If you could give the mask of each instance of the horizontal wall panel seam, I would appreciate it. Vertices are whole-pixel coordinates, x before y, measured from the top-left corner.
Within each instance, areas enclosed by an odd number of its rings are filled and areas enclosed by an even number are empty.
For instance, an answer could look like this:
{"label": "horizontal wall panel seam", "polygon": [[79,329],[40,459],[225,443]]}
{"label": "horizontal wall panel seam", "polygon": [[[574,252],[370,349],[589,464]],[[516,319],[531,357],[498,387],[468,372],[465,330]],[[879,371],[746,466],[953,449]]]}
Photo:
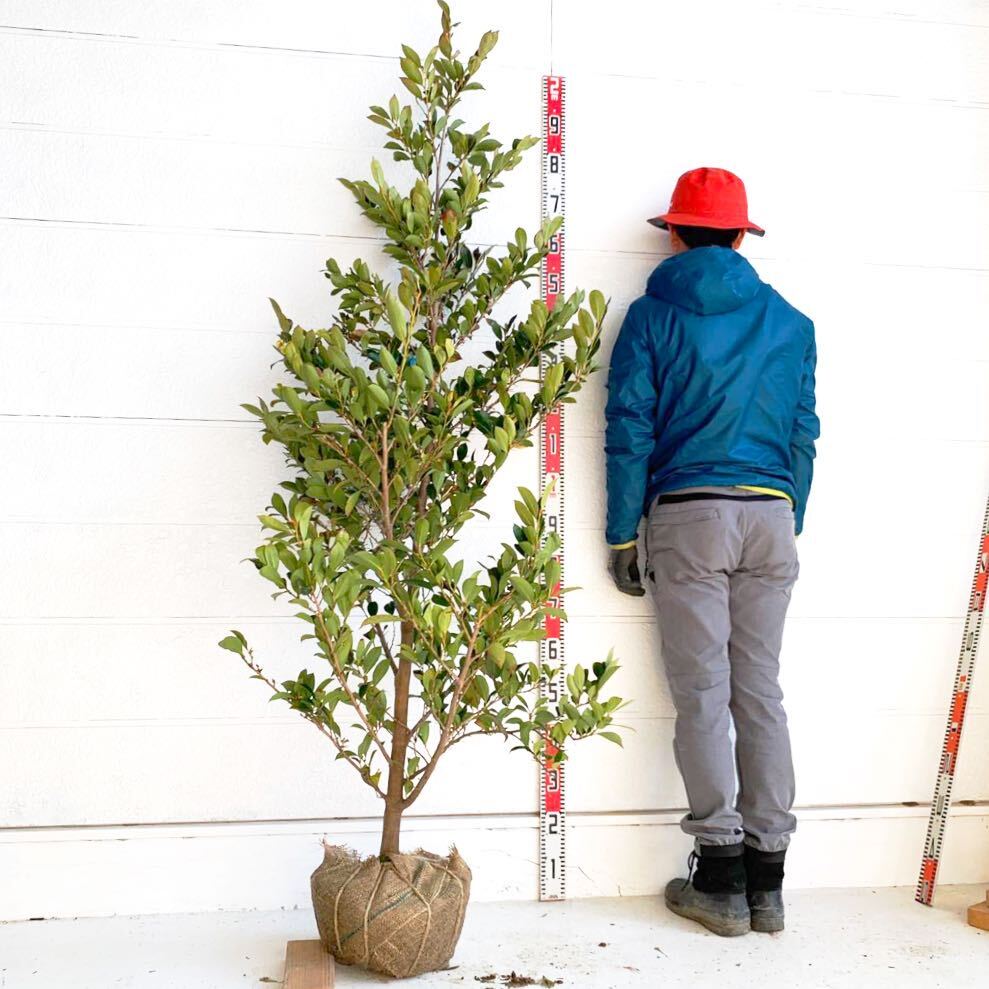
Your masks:
{"label": "horizontal wall panel seam", "polygon": [[38,27],[10,25],[0,25],[0,35],[44,40],[51,39],[78,41],[83,43],[117,45],[134,45],[167,49],[238,52],[271,56],[284,55],[295,57],[339,59],[398,63],[400,56],[363,52],[354,52],[258,45],[218,41],[197,41],[99,33]]}
{"label": "horizontal wall panel seam", "polygon": [[[113,221],[74,220],[0,216],[0,226],[33,227],[52,229],[86,230],[124,234],[161,234],[203,237],[207,236],[253,239],[313,241],[340,241],[350,243],[363,243],[373,248],[387,243],[384,239],[361,235],[241,229],[237,228],[194,227],[120,223]],[[785,258],[787,264],[818,266],[823,262],[834,268],[881,268],[932,271],[970,272],[981,274],[989,273],[989,266],[972,266],[878,261],[854,258],[845,260],[833,255],[793,254]],[[569,256],[632,258],[657,264],[670,255],[663,253],[583,247],[568,245]],[[745,254],[752,263],[779,263],[784,259],[773,255]],[[504,242],[470,241],[469,247],[502,247]]]}
{"label": "horizontal wall panel seam", "polygon": [[[298,620],[291,616],[281,618],[265,615],[225,615],[212,616],[191,615],[168,618],[150,618],[130,619],[124,616],[117,618],[102,617],[82,618],[75,617],[58,619],[0,617],[0,625],[37,626],[48,626],[53,624],[68,625],[98,626],[107,624],[146,625],[152,626],[160,624],[185,623],[192,625],[206,624],[235,618],[260,624],[296,624]],[[795,615],[787,618],[787,624],[831,622],[850,623],[953,623],[964,620],[964,614],[956,616],[809,616]],[[599,622],[651,625],[655,619],[641,615],[579,617],[569,622]]]}
{"label": "horizontal wall panel seam", "polygon": [[[380,826],[380,819],[372,817],[317,818],[199,821],[123,824],[47,825],[0,827],[0,843],[105,840],[129,840],[136,837],[164,839],[186,836],[187,832],[201,832],[189,837],[230,836],[226,832],[269,835],[317,832],[323,830],[373,830]],[[929,804],[912,802],[867,804],[795,805],[794,809],[808,819],[841,821],[869,818],[926,818]],[[456,822],[457,826],[471,829],[514,828],[532,829],[538,826],[538,814],[534,812],[493,815],[456,814],[452,815],[405,815],[403,822],[412,830],[426,830]],[[687,807],[618,811],[571,811],[567,814],[572,826],[634,826],[676,825]],[[952,817],[984,816],[989,810],[989,800],[958,802],[952,807]]]}
{"label": "horizontal wall panel seam", "polygon": [[[124,35],[110,35],[53,29],[0,25],[0,36],[40,40],[57,40],[118,46],[137,46],[167,49],[230,53],[239,52],[248,55],[296,58],[354,60],[385,63],[398,61],[398,56],[380,54],[255,45],[229,42],[201,42],[146,38]],[[851,90],[832,90],[798,85],[793,91],[815,94],[923,105],[949,103],[953,105],[984,109],[989,108],[989,103],[944,97],[904,97],[895,93],[882,93]],[[578,69],[574,70],[567,66],[566,73],[569,77],[613,78],[701,87],[713,85],[702,79],[679,78],[671,80],[662,76],[636,73],[606,72]],[[751,84],[739,81],[729,84],[719,80],[718,85],[754,92],[775,92],[778,87],[768,84]],[[507,70],[513,68],[541,68],[535,64],[506,62],[498,65]],[[967,30],[988,30],[974,25],[961,25]],[[557,57],[557,44],[554,40],[554,58],[563,56],[562,49]],[[901,19],[899,25],[912,23]]]}
{"label": "horizontal wall panel seam", "polygon": [[[309,725],[302,719],[291,719],[281,714],[270,717],[196,717],[112,719],[105,718],[92,720],[37,722],[0,722],[0,732],[74,732],[107,729],[112,730],[129,729],[141,731],[148,729],[184,730],[190,728],[224,729],[245,727],[262,730],[289,729],[310,731]],[[859,708],[849,704],[848,711],[865,712],[874,720],[879,717],[893,719],[944,719],[941,709],[922,710],[867,706]],[[629,712],[622,715],[622,722],[648,724],[675,722],[675,714],[640,713]],[[975,717],[989,716],[989,708],[982,709],[969,704],[967,713]]]}

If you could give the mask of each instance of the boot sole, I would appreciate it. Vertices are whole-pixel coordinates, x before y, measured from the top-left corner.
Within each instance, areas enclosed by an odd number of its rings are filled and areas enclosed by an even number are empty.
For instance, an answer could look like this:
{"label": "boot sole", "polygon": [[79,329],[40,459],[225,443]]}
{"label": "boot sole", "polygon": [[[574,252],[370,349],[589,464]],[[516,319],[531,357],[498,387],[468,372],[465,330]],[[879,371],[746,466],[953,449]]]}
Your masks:
{"label": "boot sole", "polygon": [[767,933],[775,933],[784,930],[784,917],[760,917],[754,914],[750,918],[750,926],[752,931]]}
{"label": "boot sole", "polygon": [[674,903],[667,899],[666,904],[669,909],[676,914],[699,923],[707,929],[720,936],[738,936],[750,932],[750,924],[744,921],[717,921],[702,911],[695,908]]}

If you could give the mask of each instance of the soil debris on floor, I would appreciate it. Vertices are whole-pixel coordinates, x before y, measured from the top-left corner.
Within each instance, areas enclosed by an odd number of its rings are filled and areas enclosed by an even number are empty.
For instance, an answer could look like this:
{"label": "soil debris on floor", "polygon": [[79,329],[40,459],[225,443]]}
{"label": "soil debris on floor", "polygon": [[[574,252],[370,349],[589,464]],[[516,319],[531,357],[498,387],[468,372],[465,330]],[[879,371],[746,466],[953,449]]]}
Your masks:
{"label": "soil debris on floor", "polygon": [[564,983],[562,979],[551,979],[544,976],[536,978],[518,974],[513,969],[512,973],[500,975],[493,973],[487,975],[474,977],[477,982],[488,984],[496,984],[509,987],[530,987],[534,986],[550,988]]}

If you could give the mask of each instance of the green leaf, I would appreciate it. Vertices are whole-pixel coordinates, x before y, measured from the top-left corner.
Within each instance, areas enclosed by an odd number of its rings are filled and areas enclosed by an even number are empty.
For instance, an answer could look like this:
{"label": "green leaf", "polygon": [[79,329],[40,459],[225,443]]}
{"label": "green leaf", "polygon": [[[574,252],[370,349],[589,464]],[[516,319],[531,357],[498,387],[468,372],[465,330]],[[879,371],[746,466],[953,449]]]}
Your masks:
{"label": "green leaf", "polygon": [[429,524],[425,518],[419,518],[415,524],[414,536],[416,544],[421,545],[425,544],[429,534]]}
{"label": "green leaf", "polygon": [[390,403],[389,397],[382,387],[375,383],[371,383],[368,387],[368,391],[371,396],[379,407],[383,409],[389,407]]}
{"label": "green leaf", "polygon": [[284,533],[291,532],[291,527],[281,520],[267,515],[259,515],[258,517],[263,526],[270,529]]}
{"label": "green leaf", "polygon": [[480,58],[486,57],[496,45],[499,35],[498,31],[490,30],[483,34],[478,47],[477,53]]}
{"label": "green leaf", "polygon": [[289,332],[292,328],[292,321],[285,316],[277,302],[273,299],[269,297],[269,301],[276,315],[280,327],[283,332]]}
{"label": "green leaf", "polygon": [[533,587],[526,579],[514,574],[511,578],[511,584],[524,599],[527,602],[531,602],[535,596]]}
{"label": "green leaf", "polygon": [[409,315],[395,294],[389,290],[385,296],[387,317],[393,331],[398,339],[404,342],[409,337]]}
{"label": "green leaf", "polygon": [[234,635],[229,635],[218,642],[219,646],[225,649],[236,653],[239,655],[243,655],[243,643],[240,638]]}
{"label": "green leaf", "polygon": [[379,360],[382,367],[390,376],[396,376],[398,368],[396,362],[390,351],[386,348],[382,348],[379,355]]}
{"label": "green leaf", "polygon": [[314,507],[313,503],[306,503],[297,514],[297,519],[301,538],[305,540],[308,536],[309,526]]}
{"label": "green leaf", "polygon": [[434,377],[435,370],[430,352],[423,344],[416,351],[417,366],[419,366],[427,377]]}
{"label": "green leaf", "polygon": [[387,186],[383,171],[381,166],[377,159],[372,159],[371,166],[372,174],[380,189]]}

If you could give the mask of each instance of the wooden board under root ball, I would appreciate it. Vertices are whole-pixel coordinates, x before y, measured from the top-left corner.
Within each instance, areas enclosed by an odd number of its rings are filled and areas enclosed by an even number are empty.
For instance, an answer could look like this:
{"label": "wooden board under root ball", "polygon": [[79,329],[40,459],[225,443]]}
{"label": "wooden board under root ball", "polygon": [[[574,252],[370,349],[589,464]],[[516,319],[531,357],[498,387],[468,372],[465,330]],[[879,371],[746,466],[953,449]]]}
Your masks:
{"label": "wooden board under root ball", "polygon": [[335,972],[334,959],[324,948],[320,940],[307,940],[287,942],[285,972],[283,989],[333,989],[335,982]]}
{"label": "wooden board under root ball", "polygon": [[980,929],[989,931],[989,890],[987,890],[987,895],[984,901],[974,904],[968,908],[968,924],[972,926]]}

